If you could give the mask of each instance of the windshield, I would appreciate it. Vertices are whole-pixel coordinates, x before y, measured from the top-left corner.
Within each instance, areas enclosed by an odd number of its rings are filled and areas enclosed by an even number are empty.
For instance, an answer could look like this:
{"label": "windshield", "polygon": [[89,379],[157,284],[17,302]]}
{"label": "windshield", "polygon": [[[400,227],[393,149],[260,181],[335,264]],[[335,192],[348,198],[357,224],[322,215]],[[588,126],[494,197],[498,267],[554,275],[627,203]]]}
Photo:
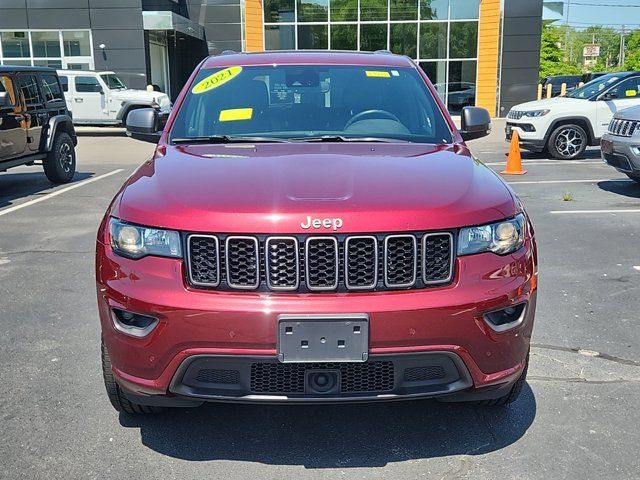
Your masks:
{"label": "windshield", "polygon": [[342,141],[362,139],[432,143],[452,143],[452,135],[432,95],[415,69],[363,66],[295,65],[242,66],[200,71],[176,118],[170,134],[171,140],[183,142],[193,138],[205,139],[209,137],[258,137],[262,139]]}
{"label": "windshield", "polygon": [[575,90],[570,94],[566,97],[577,98],[582,98],[587,99],[592,97],[616,81],[621,77],[617,74],[607,74],[609,75],[604,75],[592,80],[581,87]]}
{"label": "windshield", "polygon": [[127,87],[121,79],[114,74],[104,74],[100,75],[103,80],[107,85],[109,89],[115,90],[118,89],[127,89]]}

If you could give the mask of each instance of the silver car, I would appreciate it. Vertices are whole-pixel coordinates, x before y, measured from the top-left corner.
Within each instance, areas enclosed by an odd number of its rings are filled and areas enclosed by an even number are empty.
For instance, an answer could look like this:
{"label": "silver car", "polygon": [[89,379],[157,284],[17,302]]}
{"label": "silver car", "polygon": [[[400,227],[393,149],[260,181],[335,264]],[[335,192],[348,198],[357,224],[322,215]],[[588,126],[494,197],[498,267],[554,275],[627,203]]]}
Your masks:
{"label": "silver car", "polygon": [[602,157],[604,161],[640,184],[640,107],[634,107],[617,112],[610,123],[607,131],[603,136],[601,142],[601,147]]}

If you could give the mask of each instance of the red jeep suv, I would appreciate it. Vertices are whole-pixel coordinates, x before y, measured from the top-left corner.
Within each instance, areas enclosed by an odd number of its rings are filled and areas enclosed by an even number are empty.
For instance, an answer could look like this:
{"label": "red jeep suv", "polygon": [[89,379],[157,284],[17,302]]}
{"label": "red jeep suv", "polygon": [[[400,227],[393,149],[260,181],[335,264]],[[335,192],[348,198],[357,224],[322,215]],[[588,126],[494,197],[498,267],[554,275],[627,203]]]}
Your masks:
{"label": "red jeep suv", "polygon": [[195,406],[207,401],[256,402],[345,402],[426,398],[503,405],[516,399],[525,381],[536,302],[537,259],[533,228],[518,198],[493,171],[473,157],[464,142],[490,132],[488,111],[465,106],[458,131],[428,77],[408,58],[387,53],[294,52],[227,54],[205,59],[192,75],[167,119],[152,109],[132,111],[127,120],[129,136],[158,143],[153,157],[140,166],[115,196],[100,226],[97,242],[97,293],[102,332],[103,372],[108,395],[115,409],[129,413],[151,413],[163,406]]}

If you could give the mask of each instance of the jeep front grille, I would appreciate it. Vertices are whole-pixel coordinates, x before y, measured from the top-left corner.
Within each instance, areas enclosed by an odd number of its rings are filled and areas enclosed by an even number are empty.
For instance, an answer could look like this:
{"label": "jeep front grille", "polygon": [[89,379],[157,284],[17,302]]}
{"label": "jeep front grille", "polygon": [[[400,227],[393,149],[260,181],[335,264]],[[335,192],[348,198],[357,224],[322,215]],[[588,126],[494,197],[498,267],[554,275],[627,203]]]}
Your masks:
{"label": "jeep front grille", "polygon": [[625,137],[631,137],[636,131],[640,126],[640,122],[620,119],[614,119],[610,123],[609,128],[609,132],[613,135]]}
{"label": "jeep front grille", "polygon": [[189,234],[186,238],[187,276],[189,284],[195,288],[214,288],[222,290],[249,290],[283,292],[318,292],[375,291],[398,289],[423,288],[451,283],[454,276],[455,253],[454,236],[450,231],[420,234],[409,233],[384,235],[380,234],[361,235],[311,236],[302,235],[276,236],[257,235],[251,236]]}

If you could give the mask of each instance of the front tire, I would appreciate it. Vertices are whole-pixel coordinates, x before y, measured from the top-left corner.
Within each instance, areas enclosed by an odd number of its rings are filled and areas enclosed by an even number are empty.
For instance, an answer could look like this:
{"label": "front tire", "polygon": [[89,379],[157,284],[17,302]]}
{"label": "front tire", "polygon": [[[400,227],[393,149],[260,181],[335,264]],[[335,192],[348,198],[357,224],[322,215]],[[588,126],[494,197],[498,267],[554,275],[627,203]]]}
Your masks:
{"label": "front tire", "polygon": [[76,162],[75,146],[70,136],[65,131],[57,134],[54,140],[52,150],[48,154],[43,164],[45,174],[51,182],[61,184],[70,182],[73,178],[75,174]]}
{"label": "front tire", "polygon": [[557,159],[566,160],[580,158],[586,149],[588,141],[588,137],[586,132],[580,125],[574,124],[566,124],[558,127],[551,133],[547,147],[551,156]]}
{"label": "front tire", "polygon": [[498,407],[505,406],[516,401],[520,395],[526,382],[529,363],[529,355],[527,354],[525,365],[523,371],[518,379],[507,394],[501,397],[494,399],[479,401],[478,404],[483,406]]}
{"label": "front tire", "polygon": [[115,380],[109,355],[105,345],[101,343],[101,354],[103,377],[105,386],[109,400],[116,411],[131,414],[147,414],[162,412],[162,407],[157,407],[137,404],[130,401],[123,395],[121,390]]}

